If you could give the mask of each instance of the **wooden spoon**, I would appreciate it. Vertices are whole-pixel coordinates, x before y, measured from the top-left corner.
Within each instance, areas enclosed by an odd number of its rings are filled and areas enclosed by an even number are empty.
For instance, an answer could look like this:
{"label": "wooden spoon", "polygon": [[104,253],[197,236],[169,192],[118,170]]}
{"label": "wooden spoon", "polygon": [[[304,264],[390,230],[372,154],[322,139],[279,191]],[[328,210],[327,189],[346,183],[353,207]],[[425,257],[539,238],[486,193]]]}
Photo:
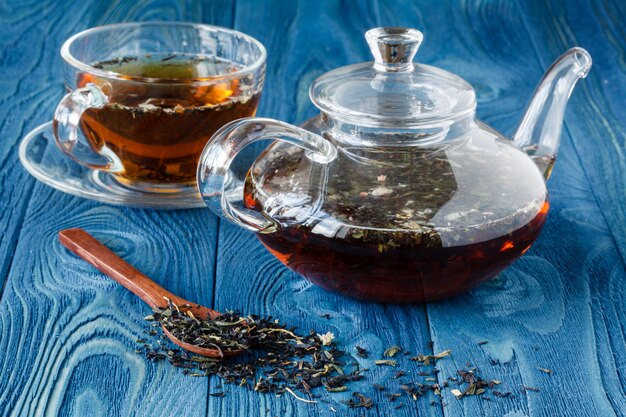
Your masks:
{"label": "wooden spoon", "polygon": [[[72,252],[132,292],[152,308],[168,309],[168,300],[175,304],[184,312],[189,311],[196,317],[203,319],[213,319],[221,315],[221,313],[203,306],[192,303],[173,294],[161,287],[149,278],[122,259],[84,230],[79,228],[63,230],[59,232],[59,241]],[[244,350],[227,350],[221,351],[217,349],[205,348],[184,342],[178,339],[162,326],[164,333],[177,345],[191,352],[208,357],[229,357],[241,354]]]}

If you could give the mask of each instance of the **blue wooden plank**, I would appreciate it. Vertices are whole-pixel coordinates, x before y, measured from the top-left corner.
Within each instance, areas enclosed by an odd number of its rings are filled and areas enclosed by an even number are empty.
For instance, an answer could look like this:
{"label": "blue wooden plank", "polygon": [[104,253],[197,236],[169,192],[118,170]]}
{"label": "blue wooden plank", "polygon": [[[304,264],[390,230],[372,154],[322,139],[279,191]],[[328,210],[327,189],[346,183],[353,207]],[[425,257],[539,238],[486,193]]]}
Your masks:
{"label": "blue wooden plank", "polygon": [[[429,322],[436,349],[453,349],[453,360],[441,362],[442,374],[452,374],[468,361],[481,369],[485,377],[502,379],[502,390],[513,390],[517,398],[489,402],[474,397],[458,401],[448,392],[443,392],[448,405],[444,409],[445,415],[524,415],[543,416],[556,415],[622,416],[625,411],[623,384],[620,380],[623,333],[617,314],[622,313],[623,293],[607,293],[604,285],[614,286],[624,279],[623,265],[586,177],[569,136],[565,135],[560,155],[549,187],[552,201],[552,210],[545,229],[536,245],[518,262],[494,280],[463,296],[428,306]],[[529,40],[534,34],[539,38],[550,32],[559,19],[551,14],[543,2],[524,2],[526,8],[522,9],[514,2],[465,3],[462,10],[454,10],[456,5],[451,3],[448,10],[432,8],[426,11],[408,2],[387,3],[389,16],[398,16],[401,10],[408,10],[400,22],[411,25],[413,15],[424,15],[425,37],[423,52],[425,61],[449,68],[463,76],[476,87],[479,98],[479,116],[504,132],[511,134],[539,77],[553,59],[566,49],[566,45],[540,54],[551,58],[541,61],[537,59],[537,50]],[[581,92],[588,88],[586,79],[574,93],[567,120],[577,117],[575,109],[588,108]],[[534,15],[545,17],[538,28],[528,27],[522,17],[531,9]],[[437,47],[456,57],[451,62],[446,53],[430,55],[429,40],[441,41]],[[540,388],[541,393],[521,391],[522,384]],[[582,30],[582,21],[568,26],[573,33]],[[555,370],[552,376],[540,371],[539,367]],[[611,318],[620,330],[610,328]],[[489,344],[478,346],[480,340],[488,340]],[[610,347],[601,342],[611,340]]]}
{"label": "blue wooden plank", "polygon": [[[92,408],[103,415],[130,410],[137,415],[152,414],[161,415],[202,413],[206,404],[206,382],[187,378],[167,364],[152,364],[133,351],[139,345],[134,341],[145,337],[146,326],[140,319],[150,311],[131,294],[66,251],[57,241],[57,230],[68,227],[82,227],[89,230],[128,260],[167,288],[192,300],[209,304],[212,298],[212,259],[204,254],[214,251],[215,218],[200,210],[188,213],[164,213],[114,208],[60,196],[57,192],[38,185],[24,225],[0,310],[2,321],[0,332],[0,367],[5,378],[0,382],[2,415],[78,415],[81,407],[94,396],[100,399]],[[185,397],[185,402],[171,400]]]}
{"label": "blue wooden plank", "polygon": [[[69,227],[85,227],[166,288],[191,300],[210,305],[213,299],[215,246],[217,235],[217,219],[206,210],[159,212],[108,207],[71,197],[37,184],[25,215],[12,265],[0,305],[0,375],[0,416],[81,415],[196,415],[205,413],[208,381],[186,377],[166,363],[154,364],[135,353],[136,339],[146,337],[142,318],[149,310],[133,296],[67,252],[57,243],[56,231]],[[24,32],[22,48],[28,56],[39,57],[31,76],[10,86],[18,90],[14,98],[7,97],[8,105],[15,103],[24,113],[8,114],[2,126],[23,125],[22,119],[34,113],[33,109],[39,106],[36,119],[30,121],[33,127],[49,118],[62,92],[58,49],[65,38],[86,27],[126,20],[200,20],[205,16],[216,18],[212,23],[228,26],[232,23],[232,3],[218,2],[190,7],[186,2],[141,1],[129,3],[84,2],[80,4],[50,2],[23,9],[16,8],[5,16],[17,33]],[[16,168],[19,175],[6,180],[7,188],[18,189],[34,182]],[[5,67],[15,70],[30,67],[19,61],[4,60]],[[26,197],[13,192],[10,202],[16,205]]]}
{"label": "blue wooden plank", "polygon": [[[416,402],[404,399],[391,403],[371,386],[375,381],[389,386],[390,392],[399,392],[399,382],[392,377],[400,368],[409,371],[408,380],[418,380],[416,363],[401,359],[402,368],[374,366],[373,360],[380,358],[387,347],[396,344],[410,349],[415,353],[430,352],[427,319],[423,305],[399,307],[359,302],[321,290],[286,269],[263,248],[253,235],[223,221],[220,228],[216,286],[216,309],[235,308],[247,313],[269,314],[296,326],[302,331],[312,329],[320,333],[332,331],[339,342],[361,366],[370,368],[364,381],[351,384],[351,389],[376,398],[376,406],[371,410],[350,410],[339,401],[349,399],[351,392],[330,394],[322,392],[317,404],[305,404],[288,395],[277,397],[227,387],[228,401],[216,398],[209,398],[209,415],[247,416],[251,414],[266,416],[289,416],[382,415],[407,416],[419,415],[442,416],[441,405],[431,406],[434,395]],[[308,89],[312,81],[322,73],[346,64],[371,60],[371,55],[363,37],[366,30],[379,24],[376,9],[366,2],[347,5],[336,2],[295,1],[287,3],[266,2],[239,1],[234,27],[254,36],[266,45],[268,53],[267,85],[258,114],[294,123],[301,122],[316,113],[308,98]],[[357,344],[371,351],[371,358],[363,359],[355,356]],[[393,409],[399,402],[405,403],[404,408]],[[322,318],[321,314],[330,314],[330,319]],[[214,380],[211,387],[221,382]]]}
{"label": "blue wooden plank", "polygon": [[[62,42],[64,34],[54,27],[54,21],[44,22],[32,18],[32,13],[39,13],[45,5],[41,4],[34,7],[30,5],[14,4],[0,15],[0,26],[3,30],[2,51],[0,58],[0,65],[3,69],[3,76],[0,82],[0,105],[3,109],[0,120],[0,201],[0,229],[2,233],[0,240],[0,297],[6,276],[10,267],[24,216],[31,193],[35,181],[24,171],[19,163],[17,151],[19,139],[31,129],[35,128],[56,101],[60,98],[61,88],[60,82],[50,84],[49,69],[54,56],[56,61],[57,51],[52,51],[45,43],[55,41]],[[29,53],[29,50],[36,48],[41,53]],[[57,63],[54,67],[58,70],[61,66]],[[54,19],[59,17],[49,16]]]}
{"label": "blue wooden plank", "polygon": [[[623,198],[626,187],[626,160],[624,156],[624,144],[626,140],[626,110],[623,105],[623,98],[626,93],[626,60],[626,31],[623,24],[626,9],[621,1],[599,1],[592,3],[582,3],[578,7],[568,2],[552,1],[547,4],[546,13],[538,13],[524,4],[520,4],[527,25],[531,28],[532,40],[540,62],[546,62],[547,56],[567,44],[575,43],[589,49],[594,59],[594,67],[579,94],[570,107],[570,116],[566,120],[566,127],[570,133],[575,153],[585,172],[593,197],[598,205],[598,210],[587,215],[591,218],[597,217],[605,221],[619,252],[599,245],[590,254],[593,258],[591,265],[585,265],[585,273],[589,274],[589,282],[592,299],[591,310],[594,323],[599,372],[597,376],[605,387],[608,400],[617,414],[626,414],[626,354],[624,350],[626,335],[623,322],[625,315],[624,305],[625,295],[623,291],[624,269],[612,260],[619,255],[622,260],[626,259],[626,234],[624,230],[626,204]],[[591,268],[594,264],[602,265],[602,273],[588,273],[601,267]],[[546,30],[546,21],[554,22],[550,30]]]}

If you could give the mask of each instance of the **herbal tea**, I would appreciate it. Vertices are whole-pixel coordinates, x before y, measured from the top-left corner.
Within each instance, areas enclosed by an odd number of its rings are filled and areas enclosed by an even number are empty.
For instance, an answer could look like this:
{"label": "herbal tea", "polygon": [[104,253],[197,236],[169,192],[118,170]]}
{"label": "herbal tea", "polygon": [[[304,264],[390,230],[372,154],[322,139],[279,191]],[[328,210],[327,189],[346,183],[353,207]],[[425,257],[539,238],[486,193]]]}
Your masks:
{"label": "herbal tea", "polygon": [[[99,151],[105,147],[118,158],[124,170],[115,176],[124,183],[131,186],[136,183],[150,183],[156,186],[165,185],[194,184],[198,157],[206,143],[216,130],[231,120],[255,115],[260,93],[252,88],[254,80],[249,75],[238,78],[210,79],[238,71],[239,67],[231,62],[212,57],[181,55],[158,56],[150,55],[141,58],[129,57],[92,64],[95,68],[122,75],[125,79],[106,79],[84,73],[79,76],[78,86],[82,87],[89,83],[94,83],[104,91],[110,101],[102,108],[91,108],[84,112],[81,119],[81,129]],[[140,82],[134,77],[142,77]]]}
{"label": "herbal tea", "polygon": [[[245,204],[250,208],[262,211],[279,225],[275,229],[256,234],[266,247],[287,266],[321,287],[359,298],[391,302],[411,302],[445,298],[464,291],[493,276],[511,263],[529,248],[544,224],[549,205],[545,191],[534,182],[544,181],[539,175],[527,176],[525,172],[532,161],[512,146],[501,142],[501,152],[484,152],[491,140],[478,137],[434,149],[407,148],[401,149],[340,149],[337,159],[325,167],[310,161],[299,148],[282,144],[273,146],[259,157],[248,174],[245,190]],[[496,155],[500,163],[494,164],[489,155]],[[323,178],[320,185],[314,183],[314,178]]]}

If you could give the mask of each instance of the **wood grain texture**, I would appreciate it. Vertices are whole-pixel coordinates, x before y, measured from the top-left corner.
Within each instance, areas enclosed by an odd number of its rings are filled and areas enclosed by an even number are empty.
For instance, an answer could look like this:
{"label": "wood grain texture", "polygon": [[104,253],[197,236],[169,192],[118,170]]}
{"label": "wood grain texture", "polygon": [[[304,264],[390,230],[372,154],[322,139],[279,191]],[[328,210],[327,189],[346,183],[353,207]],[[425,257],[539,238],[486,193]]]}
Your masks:
{"label": "wood grain texture", "polygon": [[[155,0],[103,2],[94,0],[83,2],[0,2],[0,24],[4,33],[0,66],[7,75],[0,82],[0,103],[11,111],[0,116],[0,231],[0,282],[5,281],[0,311],[0,416],[200,416],[361,416],[626,416],[626,315],[624,209],[624,151],[626,69],[624,3],[617,0],[575,1],[358,1],[174,1]],[[67,36],[86,27],[119,21],[160,19],[199,21],[237,28],[258,38],[268,49],[268,74],[259,114],[298,124],[316,113],[308,98],[308,86],[319,74],[339,66],[371,59],[362,33],[377,25],[405,25],[422,29],[426,37],[416,60],[440,66],[464,77],[477,89],[479,117],[511,135],[538,80],[551,61],[568,47],[578,44],[590,50],[596,64],[587,79],[578,84],[569,106],[561,151],[549,188],[553,207],[541,238],[525,256],[496,279],[461,297],[424,306],[393,306],[357,302],[319,289],[282,267],[252,235],[217,219],[206,210],[163,212],[113,208],[74,198],[37,184],[18,166],[16,148],[21,135],[49,118],[62,92],[58,48]],[[459,401],[444,390],[444,405],[432,407],[426,398],[396,410],[370,384],[381,381],[395,391],[394,368],[374,366],[371,359],[353,358],[369,370],[366,380],[351,387],[377,399],[373,410],[348,410],[340,401],[350,393],[325,394],[315,406],[302,403],[289,396],[275,397],[226,386],[227,398],[208,397],[221,382],[187,377],[166,364],[150,363],[134,352],[136,339],[144,337],[146,309],[139,300],[63,249],[55,238],[60,228],[84,227],[165,288],[186,298],[219,309],[234,308],[246,313],[270,314],[303,330],[332,331],[352,355],[356,344],[369,348],[375,360],[389,345],[398,344],[415,352],[428,352],[431,337],[436,351],[452,348],[453,356],[438,363],[443,379],[470,362],[480,368],[484,377],[502,379],[501,391],[514,391],[515,398],[490,401],[474,397]],[[412,381],[418,369],[412,362],[404,367]],[[541,388],[540,392],[521,392],[521,384]],[[555,370],[551,376],[540,371],[538,367]]]}
{"label": "wood grain texture", "polygon": [[[398,410],[370,385],[377,381],[398,392],[399,382],[393,378],[397,368],[375,366],[372,360],[380,358],[386,348],[395,344],[408,347],[415,352],[429,352],[427,318],[423,306],[401,308],[358,302],[321,290],[286,269],[264,249],[254,236],[225,222],[221,222],[218,249],[215,309],[235,308],[247,313],[270,314],[298,327],[302,331],[313,330],[319,333],[332,331],[340,343],[362,367],[370,368],[365,381],[352,385],[354,390],[376,398],[377,405],[371,410],[349,410],[339,401],[349,399],[351,392],[322,394],[316,405],[305,404],[289,396],[263,396],[233,388],[227,388],[229,401],[217,398],[209,398],[209,415],[240,416],[258,415],[275,416],[394,415],[398,416],[421,415],[441,416],[441,407],[429,405],[435,397],[416,402],[401,400],[406,405]],[[275,2],[238,1],[234,27],[254,36],[266,45],[269,57],[266,90],[259,114],[292,122],[300,122],[316,113],[308,98],[308,86],[320,74],[336,67],[371,59],[362,34],[378,24],[375,11],[365,3],[348,5],[337,2],[284,2],[280,8]],[[370,360],[356,357],[356,344],[373,352]],[[416,379],[416,364],[405,359],[405,369]],[[277,25],[260,24],[267,21],[276,21]],[[331,319],[322,318],[321,314],[329,314]],[[254,7],[255,13],[248,13]]]}
{"label": "wood grain texture", "polygon": [[[19,41],[19,51],[4,53],[2,66],[30,75],[2,90],[6,108],[18,107],[3,119],[3,126],[12,126],[11,135],[3,135],[11,163],[4,163],[0,172],[8,186],[2,188],[3,197],[14,188],[22,192],[7,195],[10,208],[25,204],[23,222],[15,215],[10,220],[21,233],[14,255],[2,256],[1,262],[13,261],[7,279],[0,307],[0,396],[0,416],[66,416],[89,415],[106,416],[149,415],[160,416],[205,414],[208,381],[186,378],[177,370],[163,364],[150,363],[134,352],[137,339],[145,337],[146,326],[141,319],[149,310],[131,294],[100,274],[60,246],[56,236],[58,230],[69,227],[82,227],[93,233],[139,269],[172,292],[209,306],[213,301],[214,261],[217,219],[207,211],[161,212],[112,208],[65,195],[33,182],[17,164],[16,144],[25,130],[49,120],[62,92],[58,49],[65,38],[87,27],[126,20],[201,20],[205,14],[213,17],[216,24],[228,26],[232,23],[231,6],[218,2],[190,7],[188,2],[139,1],[131,2],[93,2],[80,3],[38,2],[22,7],[3,5],[2,18]],[[34,63],[11,60],[21,56],[37,59]],[[26,86],[34,91],[19,93]],[[12,231],[6,226],[5,236]]]}
{"label": "wood grain texture", "polygon": [[[18,139],[38,125],[38,120],[45,116],[45,107],[50,108],[59,98],[55,90],[57,84],[51,83],[49,73],[53,57],[56,53],[46,48],[47,42],[61,41],[64,35],[54,28],[55,21],[44,22],[39,18],[33,18],[33,14],[40,12],[43,6],[23,3],[4,5],[0,25],[4,33],[0,58],[3,70],[3,76],[0,82],[0,104],[3,108],[0,124],[0,209],[0,229],[3,233],[0,242],[0,295],[11,263],[26,209],[35,182],[20,166],[17,153]],[[39,53],[23,53],[30,48]],[[58,71],[59,65],[55,64],[54,69]],[[44,34],[48,34],[49,40],[45,38]]]}
{"label": "wood grain texture", "polygon": [[[203,228],[205,234],[215,226],[215,221],[203,212],[175,217],[148,212],[141,216],[135,211],[121,210],[77,201],[68,209],[67,199],[55,197],[56,192],[42,187],[34,199],[25,223],[21,239],[16,251],[14,267],[9,275],[3,302],[0,306],[2,351],[13,353],[1,357],[0,368],[8,378],[2,380],[0,388],[3,415],[79,415],[81,407],[88,406],[103,415],[151,414],[166,415],[170,412],[186,413],[195,408],[204,409],[207,384],[189,380],[173,369],[149,363],[134,353],[137,339],[144,338],[146,327],[139,319],[150,311],[131,294],[65,250],[58,242],[56,235],[59,229],[78,226],[87,229],[130,262],[172,291],[202,303],[210,303],[212,296],[212,261],[200,256],[214,249],[210,236],[196,242],[185,227]],[[163,250],[163,241],[190,256],[173,256]],[[171,401],[170,396],[187,396],[188,401],[165,407],[162,403]],[[186,270],[188,275],[180,275],[179,270]],[[64,217],[56,215],[63,210]]]}
{"label": "wood grain texture", "polygon": [[[626,351],[626,330],[623,323],[626,317],[624,282],[624,267],[616,262],[616,258],[626,259],[626,234],[624,230],[626,207],[624,196],[626,189],[626,160],[624,155],[626,139],[626,110],[623,105],[626,92],[626,27],[623,22],[626,11],[624,3],[617,1],[601,1],[583,4],[575,9],[569,2],[549,1],[545,13],[541,14],[521,3],[521,9],[531,33],[538,60],[543,63],[549,54],[567,44],[578,44],[588,49],[594,58],[595,68],[588,78],[577,99],[572,101],[566,127],[571,138],[576,155],[584,169],[593,197],[599,207],[599,211],[588,215],[602,218],[609,230],[605,245],[598,245],[583,269],[589,280],[596,353],[599,370],[598,376],[606,392],[607,399],[615,413],[619,415],[626,413]],[[551,31],[546,30],[546,18],[555,22]],[[608,241],[617,245],[618,252],[611,248]],[[597,273],[600,265],[604,273]]]}
{"label": "wood grain texture", "polygon": [[[547,225],[538,242],[523,258],[496,279],[461,297],[428,306],[429,323],[436,348],[451,348],[455,353],[453,361],[441,361],[442,373],[452,373],[468,361],[482,370],[486,377],[502,377],[504,390],[512,390],[517,396],[509,401],[486,401],[476,398],[457,401],[448,393],[443,394],[449,405],[444,409],[445,415],[531,415],[535,416],[568,415],[610,416],[625,414],[623,382],[617,383],[624,365],[615,363],[615,356],[622,357],[618,346],[608,349],[599,342],[617,335],[617,340],[624,340],[621,325],[614,329],[598,328],[598,321],[608,323],[619,315],[624,293],[599,294],[597,284],[609,278],[618,282],[625,280],[624,269],[607,225],[594,198],[594,194],[569,135],[565,133],[557,167],[549,185],[552,202],[552,209]],[[525,22],[519,6],[513,2],[468,3],[462,12],[455,13],[452,6],[447,13],[454,21],[455,33],[451,35],[445,27],[430,24],[445,19],[445,10],[429,10],[424,33],[431,39],[444,39],[461,63],[451,68],[476,86],[479,97],[479,116],[502,131],[510,134],[517,123],[534,85],[553,59],[575,43],[564,45],[545,60],[538,60],[538,47],[527,40],[538,31]],[[584,107],[584,96],[575,89],[568,115],[569,121],[577,108]],[[538,15],[545,16],[545,6],[535,2],[526,6]],[[447,66],[446,57],[436,56],[432,62],[441,66]],[[522,385],[541,388],[541,393],[522,391]],[[603,312],[604,304],[617,306],[608,317]],[[412,5],[394,2],[395,12]],[[547,33],[554,23],[545,20],[542,27]],[[539,371],[539,367],[555,370],[551,376]],[[488,345],[477,346],[479,340],[489,340]]]}

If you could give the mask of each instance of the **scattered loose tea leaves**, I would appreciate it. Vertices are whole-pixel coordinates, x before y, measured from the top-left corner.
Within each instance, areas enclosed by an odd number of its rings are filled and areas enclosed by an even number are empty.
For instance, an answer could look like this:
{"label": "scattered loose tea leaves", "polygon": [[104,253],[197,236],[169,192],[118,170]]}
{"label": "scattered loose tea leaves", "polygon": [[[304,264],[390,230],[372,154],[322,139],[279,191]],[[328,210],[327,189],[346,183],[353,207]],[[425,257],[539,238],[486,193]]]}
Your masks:
{"label": "scattered loose tea leaves", "polygon": [[394,402],[397,398],[402,397],[402,394],[398,393],[393,393],[391,394],[386,394],[386,396],[389,402]]}
{"label": "scattered loose tea leaves", "polygon": [[312,396],[312,390],[324,387],[328,392],[340,392],[348,389],[346,384],[362,379],[362,371],[357,364],[346,365],[344,360],[345,354],[334,345],[332,333],[318,334],[312,331],[307,335],[300,335],[271,317],[263,318],[253,315],[243,317],[235,312],[229,312],[212,320],[200,319],[184,312],[185,309],[170,302],[167,309],[156,309],[149,319],[155,327],[160,323],[178,337],[191,343],[206,345],[224,350],[246,347],[246,353],[234,359],[212,358],[194,355],[171,345],[163,335],[165,342],[161,342],[155,347],[144,344],[144,351],[147,358],[154,361],[166,360],[176,367],[182,368],[185,375],[199,377],[216,375],[226,383],[234,384],[262,393],[289,394],[304,402],[315,402],[302,397],[296,391]]}
{"label": "scattered loose tea leaves", "polygon": [[[502,382],[498,380],[483,380],[477,373],[478,370],[475,368],[465,370],[457,370],[457,374],[459,378],[449,378],[449,380],[455,382],[460,385],[466,382],[467,386],[463,390],[457,389],[452,389],[450,392],[458,399],[468,396],[475,395],[483,395],[488,389],[492,389],[497,385],[498,385]],[[493,391],[494,395],[498,396],[497,391]]]}
{"label": "scattered loose tea leaves", "polygon": [[451,354],[451,350],[446,350],[442,352],[437,354],[432,355],[428,355],[420,354],[416,356],[410,358],[410,360],[420,362],[424,364],[425,366],[429,366],[431,362],[435,362],[440,359],[444,358],[450,355]]}
{"label": "scattered loose tea leaves", "polygon": [[[178,337],[189,342],[226,350],[246,348],[248,352],[236,359],[211,358],[194,355],[174,347],[168,347],[160,342],[157,348],[150,347],[143,338],[137,341],[143,344],[145,355],[152,361],[167,360],[173,365],[182,368],[184,374],[194,377],[219,376],[225,383],[234,384],[262,393],[289,394],[301,402],[312,404],[316,403],[314,390],[322,388],[331,394],[350,390],[349,383],[364,378],[357,362],[345,363],[343,359],[346,354],[335,346],[333,332],[317,333],[311,330],[308,335],[301,335],[270,317],[262,318],[252,315],[244,317],[235,312],[229,312],[213,320],[206,320],[197,318],[170,302],[167,309],[156,309],[153,314],[145,318],[157,327],[161,324]],[[388,401],[392,402],[401,397],[405,396],[415,401],[430,392],[437,396],[453,382],[460,387],[449,390],[458,400],[472,395],[491,400],[486,394],[490,393],[495,397],[513,397],[513,393],[494,390],[495,386],[502,383],[498,380],[484,380],[477,375],[478,369],[474,367],[457,371],[457,377],[449,377],[440,385],[435,377],[441,370],[435,369],[429,372],[422,371],[415,374],[425,378],[420,382],[399,381],[400,392],[384,394]],[[351,399],[343,402],[350,408],[371,408],[374,400],[361,393],[353,391]],[[451,354],[451,350],[445,350],[437,354],[427,355],[420,354],[409,359],[427,366]],[[384,351],[383,357],[392,358],[404,349],[398,346],[391,346]],[[398,366],[397,360],[382,359],[373,361],[378,366]],[[357,357],[368,358],[368,352],[364,347],[356,345]],[[394,378],[398,379],[406,375],[404,369],[394,373]],[[380,391],[387,390],[383,385],[373,384],[374,388]],[[523,391],[540,391],[536,388],[522,386]],[[224,397],[225,392],[214,392],[211,396]],[[551,374],[551,370],[539,368],[543,372]],[[156,330],[151,329],[149,334],[156,334]]]}
{"label": "scattered loose tea leaves", "polygon": [[318,334],[318,336],[321,341],[323,346],[330,346],[335,337],[333,333],[332,332],[328,332],[324,334]]}
{"label": "scattered loose tea leaves", "polygon": [[458,389],[453,389],[450,391],[455,397],[459,398],[463,396],[463,393]]}
{"label": "scattered loose tea leaves", "polygon": [[402,350],[403,349],[399,346],[398,346],[395,345],[388,348],[384,351],[383,356],[388,357],[394,357],[396,354]]}
{"label": "scattered loose tea leaves", "polygon": [[421,397],[432,390],[435,395],[439,395],[440,391],[440,386],[437,384],[427,384],[417,382],[411,383],[401,384],[399,388],[410,398],[416,401]]}
{"label": "scattered loose tea leaves", "polygon": [[540,370],[540,371],[550,375],[554,374],[552,370],[540,367],[537,368]]}
{"label": "scattered loose tea leaves", "polygon": [[293,390],[288,387],[285,387],[285,391],[292,395],[294,397],[298,400],[305,403],[316,404],[317,402],[318,401],[312,400],[308,400],[301,397],[296,394]]}
{"label": "scattered loose tea leaves", "polygon": [[348,390],[348,388],[347,386],[343,386],[333,387],[326,386],[327,391],[332,392],[342,392]]}
{"label": "scattered loose tea leaves", "polygon": [[364,348],[358,345],[355,346],[355,347],[357,351],[357,356],[361,357],[362,358],[368,358],[369,355],[367,350]]}
{"label": "scattered loose tea leaves", "polygon": [[370,408],[374,405],[372,399],[358,392],[353,392],[351,400],[341,402],[345,403],[349,408]]}

